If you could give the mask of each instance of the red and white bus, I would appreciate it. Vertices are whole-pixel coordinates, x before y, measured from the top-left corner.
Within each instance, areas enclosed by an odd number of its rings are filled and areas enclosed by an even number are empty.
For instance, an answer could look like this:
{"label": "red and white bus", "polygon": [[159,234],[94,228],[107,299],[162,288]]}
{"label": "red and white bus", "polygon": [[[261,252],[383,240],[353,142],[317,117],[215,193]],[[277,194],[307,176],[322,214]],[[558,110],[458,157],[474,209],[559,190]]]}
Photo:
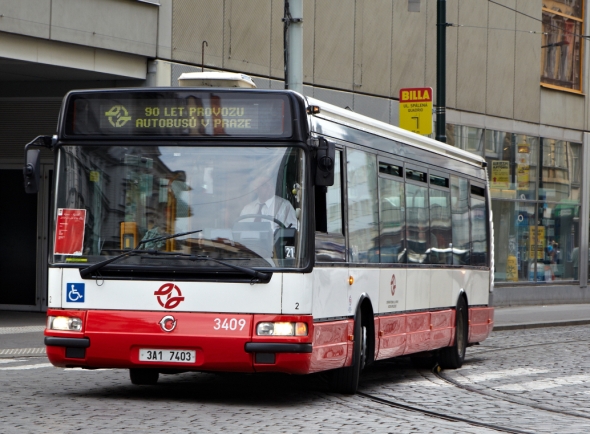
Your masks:
{"label": "red and white bus", "polygon": [[35,138],[26,148],[25,186],[28,192],[37,191],[39,146],[51,147],[55,154],[54,226],[48,281],[48,317],[45,339],[49,360],[57,367],[129,369],[133,384],[155,384],[161,372],[207,371],[307,373],[330,371],[334,390],[354,394],[363,367],[377,360],[429,351],[444,369],[461,367],[467,346],[486,339],[493,327],[493,309],[488,303],[493,284],[491,211],[485,162],[481,157],[293,92],[237,88],[180,87],[73,91],[64,98],[56,136]]}

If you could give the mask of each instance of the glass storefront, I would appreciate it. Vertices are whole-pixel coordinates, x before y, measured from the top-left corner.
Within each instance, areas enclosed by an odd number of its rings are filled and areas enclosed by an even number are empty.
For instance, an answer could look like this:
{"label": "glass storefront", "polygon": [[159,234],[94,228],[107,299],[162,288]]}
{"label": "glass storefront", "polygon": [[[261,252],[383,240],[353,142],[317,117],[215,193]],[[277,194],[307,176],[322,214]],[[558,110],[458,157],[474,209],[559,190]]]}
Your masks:
{"label": "glass storefront", "polygon": [[521,282],[540,283],[578,280],[580,235],[579,221],[581,200],[581,144],[499,131],[447,124],[447,135],[449,144],[484,157],[488,164],[488,174],[491,192],[494,230],[495,281],[499,283]]}

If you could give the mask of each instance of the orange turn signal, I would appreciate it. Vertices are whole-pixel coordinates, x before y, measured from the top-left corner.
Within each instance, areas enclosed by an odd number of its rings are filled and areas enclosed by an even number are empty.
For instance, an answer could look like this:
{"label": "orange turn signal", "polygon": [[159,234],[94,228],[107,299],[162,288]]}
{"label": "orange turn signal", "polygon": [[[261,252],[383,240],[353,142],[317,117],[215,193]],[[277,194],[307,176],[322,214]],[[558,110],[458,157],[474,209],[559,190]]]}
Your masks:
{"label": "orange turn signal", "polygon": [[296,324],[295,331],[295,335],[298,336],[307,336],[308,334],[308,328],[307,323],[303,322],[297,322]]}

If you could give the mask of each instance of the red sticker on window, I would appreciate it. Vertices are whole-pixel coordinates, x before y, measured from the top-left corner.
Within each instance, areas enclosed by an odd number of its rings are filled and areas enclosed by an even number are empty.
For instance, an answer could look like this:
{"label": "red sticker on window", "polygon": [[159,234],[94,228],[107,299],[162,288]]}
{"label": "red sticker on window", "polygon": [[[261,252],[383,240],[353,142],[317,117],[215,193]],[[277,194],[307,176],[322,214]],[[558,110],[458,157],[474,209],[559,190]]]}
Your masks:
{"label": "red sticker on window", "polygon": [[56,230],[54,250],[54,254],[59,255],[71,255],[80,256],[82,255],[85,225],[86,210],[82,209],[58,209],[56,223]]}

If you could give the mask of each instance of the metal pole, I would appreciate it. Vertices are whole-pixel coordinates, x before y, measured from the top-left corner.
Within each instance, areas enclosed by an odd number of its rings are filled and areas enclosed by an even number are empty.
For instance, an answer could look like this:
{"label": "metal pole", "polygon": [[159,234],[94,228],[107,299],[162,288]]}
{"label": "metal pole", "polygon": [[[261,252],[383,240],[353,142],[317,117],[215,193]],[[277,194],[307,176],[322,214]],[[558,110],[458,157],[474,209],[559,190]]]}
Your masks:
{"label": "metal pole", "polygon": [[283,19],[287,28],[286,35],[287,43],[286,41],[285,63],[286,67],[285,76],[285,87],[303,94],[303,0],[285,0],[285,16]]}
{"label": "metal pole", "polygon": [[446,20],[446,0],[437,0],[437,59],[436,102],[436,140],[446,143],[446,118],[445,114],[446,98],[446,29],[447,25]]}

